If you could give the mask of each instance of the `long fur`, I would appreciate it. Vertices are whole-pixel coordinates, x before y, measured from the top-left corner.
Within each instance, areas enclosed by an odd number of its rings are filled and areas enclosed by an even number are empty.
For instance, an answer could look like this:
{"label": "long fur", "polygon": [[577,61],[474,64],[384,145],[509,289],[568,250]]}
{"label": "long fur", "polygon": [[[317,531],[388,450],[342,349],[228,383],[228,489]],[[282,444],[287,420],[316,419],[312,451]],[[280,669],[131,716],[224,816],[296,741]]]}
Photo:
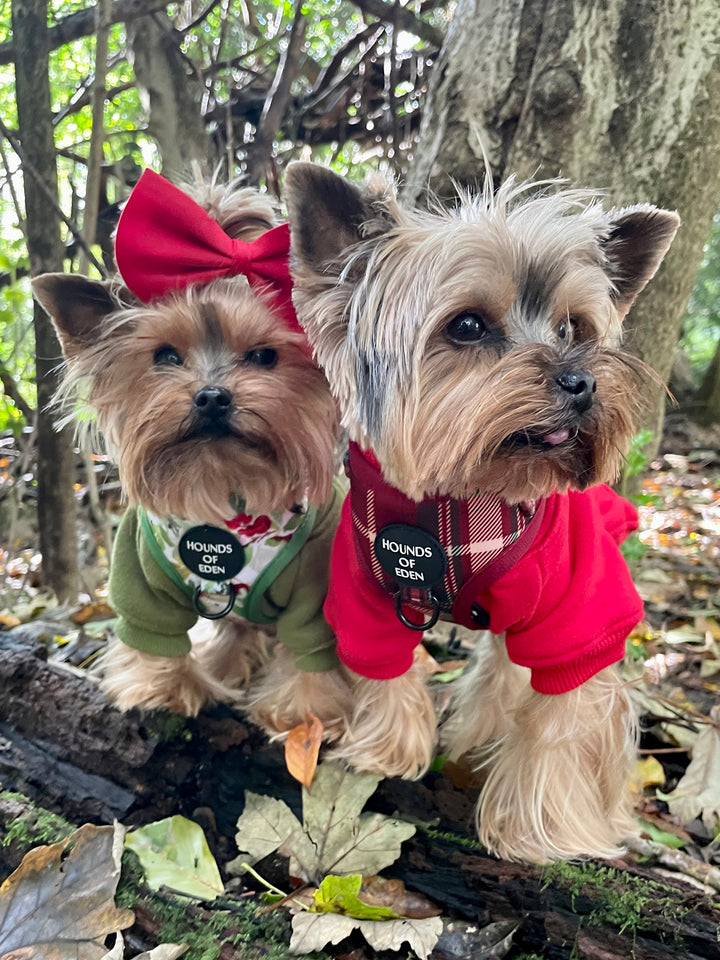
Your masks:
{"label": "long fur", "polygon": [[[678,215],[645,204],[605,212],[596,193],[563,189],[558,183],[524,184],[509,180],[497,192],[461,193],[453,209],[405,210],[396,203],[390,185],[373,183],[362,189],[319,167],[303,163],[289,166],[285,180],[294,242],[294,304],[336,397],[348,436],[377,457],[385,480],[413,500],[448,494],[462,499],[479,491],[496,494],[512,504],[616,479],[653,372],[622,348],[622,319],[655,272],[679,227]],[[612,669],[604,670],[576,689],[559,695],[542,695],[529,688],[529,672],[509,662],[502,637],[479,643],[475,660],[455,689],[453,713],[442,736],[452,755],[471,754],[489,773],[479,804],[479,838],[499,856],[536,862],[587,855],[611,857],[632,827],[626,781],[636,742],[636,725],[627,694]],[[339,742],[351,762],[371,742],[390,734],[382,755],[386,770],[413,777],[413,764],[395,764],[401,738],[415,761],[421,756],[429,715],[411,674],[393,681],[368,681],[356,687],[356,710],[369,720]],[[393,684],[394,700],[379,692],[382,684]]]}

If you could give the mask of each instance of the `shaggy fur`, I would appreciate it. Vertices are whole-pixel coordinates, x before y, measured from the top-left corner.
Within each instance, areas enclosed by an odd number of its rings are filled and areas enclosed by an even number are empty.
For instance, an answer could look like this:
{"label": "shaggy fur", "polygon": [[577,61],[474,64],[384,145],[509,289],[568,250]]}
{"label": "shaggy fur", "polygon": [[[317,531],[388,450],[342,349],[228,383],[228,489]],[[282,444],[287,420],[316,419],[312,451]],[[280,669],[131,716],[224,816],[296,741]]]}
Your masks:
{"label": "shaggy fur", "polygon": [[[643,204],[606,213],[594,194],[559,189],[557,184],[504,184],[496,194],[461,195],[454,210],[402,210],[384,182],[361,189],[320,167],[302,163],[289,166],[286,181],[294,250],[294,298],[297,312],[330,383],[350,439],[375,452],[385,479],[413,500],[445,493],[462,499],[480,491],[494,493],[514,504],[616,478],[653,371],[621,348],[621,322],[659,265],[680,223],[676,214]],[[451,754],[476,753],[490,772],[479,806],[480,839],[502,856],[540,862],[581,855],[612,856],[631,827],[626,780],[635,745],[635,725],[626,693],[613,670],[605,670],[571,692],[547,697],[529,689],[529,672],[510,663],[502,642],[479,645],[476,661],[457,688],[453,715],[445,734]],[[407,746],[415,763],[426,765],[429,753],[419,681],[408,673],[402,702],[394,702],[395,747]],[[377,708],[358,703],[357,710],[377,714]]]}
{"label": "shaggy fur", "polygon": [[[79,399],[96,417],[82,420],[80,430],[92,423],[118,462],[123,489],[130,505],[142,507],[158,515],[220,525],[235,513],[230,498],[243,497],[250,513],[267,514],[307,500],[319,504],[328,497],[335,469],[337,413],[324,376],[307,356],[302,335],[289,330],[265,297],[253,291],[242,275],[170,293],[150,305],[138,302],[119,280],[104,284],[81,276],[47,275],[34,280],[34,293],[54,320],[67,362],[59,399],[68,420],[76,418]],[[192,716],[208,701],[240,701],[243,689],[264,669],[261,692],[254,696],[256,715],[274,735],[300,723],[309,710],[331,725],[342,726],[349,709],[350,685],[341,671],[335,676],[309,677],[269,656],[269,638],[251,625],[233,616],[207,629],[186,657],[154,657],[116,642],[103,657],[103,688],[122,707],[165,707]],[[203,185],[194,196],[229,235],[249,242],[276,225],[271,205],[254,191]],[[222,428],[199,417],[192,398],[206,385],[228,390],[232,410]],[[274,363],[257,362],[258,351],[276,351]]]}

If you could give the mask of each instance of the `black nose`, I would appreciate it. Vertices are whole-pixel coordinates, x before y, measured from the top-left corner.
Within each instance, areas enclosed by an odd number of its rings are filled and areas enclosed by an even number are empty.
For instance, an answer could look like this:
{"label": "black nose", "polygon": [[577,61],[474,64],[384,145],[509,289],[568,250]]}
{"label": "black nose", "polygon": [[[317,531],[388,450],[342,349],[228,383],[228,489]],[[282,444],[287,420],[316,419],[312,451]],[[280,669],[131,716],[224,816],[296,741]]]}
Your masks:
{"label": "black nose", "polygon": [[557,377],[556,381],[561,388],[572,396],[572,404],[579,413],[586,412],[591,406],[593,402],[593,395],[596,390],[596,379],[585,370],[564,372]]}
{"label": "black nose", "polygon": [[206,386],[197,391],[193,398],[193,402],[197,413],[201,416],[210,419],[215,419],[223,417],[228,413],[232,400],[232,393],[227,389],[222,387]]}

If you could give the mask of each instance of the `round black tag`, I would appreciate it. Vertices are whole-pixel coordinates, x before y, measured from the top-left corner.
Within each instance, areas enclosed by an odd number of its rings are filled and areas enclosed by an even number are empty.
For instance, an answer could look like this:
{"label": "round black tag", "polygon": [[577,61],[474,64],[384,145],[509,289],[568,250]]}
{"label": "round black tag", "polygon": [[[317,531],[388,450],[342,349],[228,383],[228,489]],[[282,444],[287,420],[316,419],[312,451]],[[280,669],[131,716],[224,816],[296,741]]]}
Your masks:
{"label": "round black tag", "polygon": [[410,588],[429,589],[442,580],[447,570],[447,558],[442,546],[438,539],[420,527],[402,523],[393,523],[382,528],[374,541],[374,553],[383,570],[402,586]]}
{"label": "round black tag", "polygon": [[184,532],[179,539],[179,552],[181,560],[191,571],[206,580],[215,581],[229,581],[243,568],[245,562],[244,549],[235,536],[229,531],[210,525],[198,525]]}

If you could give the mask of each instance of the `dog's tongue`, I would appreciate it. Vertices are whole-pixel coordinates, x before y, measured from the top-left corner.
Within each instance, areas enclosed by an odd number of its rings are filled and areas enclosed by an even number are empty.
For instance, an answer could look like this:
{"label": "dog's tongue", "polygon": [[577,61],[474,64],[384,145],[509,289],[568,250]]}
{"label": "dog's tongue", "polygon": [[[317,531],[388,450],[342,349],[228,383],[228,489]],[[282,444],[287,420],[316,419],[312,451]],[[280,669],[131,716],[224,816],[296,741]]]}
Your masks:
{"label": "dog's tongue", "polygon": [[564,427],[542,437],[542,441],[552,446],[560,444],[569,438],[570,432],[568,428]]}

